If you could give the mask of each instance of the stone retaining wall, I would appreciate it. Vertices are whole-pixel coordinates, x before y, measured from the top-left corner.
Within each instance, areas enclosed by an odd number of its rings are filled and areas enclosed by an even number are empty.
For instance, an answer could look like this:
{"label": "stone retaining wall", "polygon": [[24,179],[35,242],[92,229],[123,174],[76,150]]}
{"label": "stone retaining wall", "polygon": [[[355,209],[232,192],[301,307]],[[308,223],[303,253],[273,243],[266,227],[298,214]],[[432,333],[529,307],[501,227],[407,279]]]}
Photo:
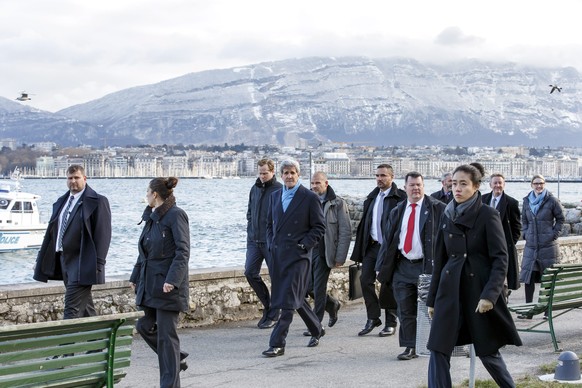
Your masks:
{"label": "stone retaining wall", "polygon": [[[190,271],[190,311],[182,316],[181,325],[187,327],[210,325],[221,322],[253,319],[259,319],[262,306],[247,282],[242,268],[235,269],[221,269]],[[48,284],[35,283],[0,286],[0,325],[19,323],[38,322],[62,319],[64,287],[57,282],[52,282]],[[133,293],[125,277],[109,279],[106,284],[94,287],[93,297],[98,314],[107,314],[134,311],[135,307]],[[560,237],[561,263],[582,263],[582,236]],[[348,274],[347,265],[330,272],[329,291],[343,303],[347,302]],[[521,257],[524,242],[520,241],[517,246]],[[267,270],[263,270],[264,277],[268,279]],[[354,303],[362,303],[361,299]]]}

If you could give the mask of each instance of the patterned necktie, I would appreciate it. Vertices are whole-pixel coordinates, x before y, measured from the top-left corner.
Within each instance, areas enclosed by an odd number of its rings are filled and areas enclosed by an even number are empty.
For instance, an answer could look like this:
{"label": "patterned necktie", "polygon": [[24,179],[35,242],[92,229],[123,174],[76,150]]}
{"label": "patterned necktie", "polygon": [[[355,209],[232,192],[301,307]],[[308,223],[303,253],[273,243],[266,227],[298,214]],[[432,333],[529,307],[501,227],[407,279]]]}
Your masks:
{"label": "patterned necktie", "polygon": [[496,208],[497,200],[495,196],[492,196],[491,205],[491,207]]}
{"label": "patterned necktie", "polygon": [[382,233],[381,226],[383,211],[383,206],[385,194],[385,192],[380,192],[378,199],[379,203],[378,204],[376,215],[376,237],[378,238],[378,242],[382,243]]}
{"label": "patterned necktie", "polygon": [[412,247],[412,241],[414,232],[415,222],[415,208],[418,204],[411,204],[411,212],[408,221],[407,231],[404,244],[404,251],[405,253],[409,253],[411,251]]}
{"label": "patterned necktie", "polygon": [[69,214],[74,198],[74,196],[70,196],[67,206],[64,212],[62,217],[60,230],[58,242],[58,251],[62,251],[63,236],[67,226],[68,222]]}

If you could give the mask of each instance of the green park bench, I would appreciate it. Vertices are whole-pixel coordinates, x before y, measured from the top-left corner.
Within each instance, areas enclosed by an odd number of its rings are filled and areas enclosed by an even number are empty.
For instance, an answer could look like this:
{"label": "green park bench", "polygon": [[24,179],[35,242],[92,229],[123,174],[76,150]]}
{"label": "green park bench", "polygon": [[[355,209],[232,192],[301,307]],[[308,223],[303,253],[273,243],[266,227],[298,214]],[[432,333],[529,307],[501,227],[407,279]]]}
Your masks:
{"label": "green park bench", "polygon": [[[531,319],[533,316],[547,313],[547,318],[526,328],[518,328],[518,331],[542,333],[550,333],[555,352],[561,351],[558,346],[554,328],[554,319],[574,309],[582,307],[582,264],[554,264],[553,266],[546,269],[542,275],[538,300],[537,302],[507,305],[509,309],[517,314]],[[536,328],[546,323],[550,329],[546,330]],[[555,315],[555,311],[562,311]]]}
{"label": "green park bench", "polygon": [[0,387],[111,387],[127,374],[125,370],[130,365],[131,347],[136,320],[143,315],[142,311],[75,319],[35,323],[0,326]]}

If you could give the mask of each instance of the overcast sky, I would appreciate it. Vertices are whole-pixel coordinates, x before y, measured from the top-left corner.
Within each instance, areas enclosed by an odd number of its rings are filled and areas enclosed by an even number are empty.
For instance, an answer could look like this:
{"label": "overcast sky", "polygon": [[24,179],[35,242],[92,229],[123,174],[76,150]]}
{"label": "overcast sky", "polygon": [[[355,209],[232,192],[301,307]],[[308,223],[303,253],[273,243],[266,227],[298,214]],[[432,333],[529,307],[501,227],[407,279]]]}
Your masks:
{"label": "overcast sky", "polygon": [[562,67],[573,66],[582,72],[582,1],[576,0],[356,0],[352,1],[334,0],[102,0],[95,1],[34,0],[0,0],[0,96],[14,100],[22,90],[32,94],[28,105],[51,112],[101,97],[109,93],[135,86],[154,83],[193,72],[297,57],[324,56],[410,57],[421,61],[436,62],[467,58],[514,62],[532,65]]}

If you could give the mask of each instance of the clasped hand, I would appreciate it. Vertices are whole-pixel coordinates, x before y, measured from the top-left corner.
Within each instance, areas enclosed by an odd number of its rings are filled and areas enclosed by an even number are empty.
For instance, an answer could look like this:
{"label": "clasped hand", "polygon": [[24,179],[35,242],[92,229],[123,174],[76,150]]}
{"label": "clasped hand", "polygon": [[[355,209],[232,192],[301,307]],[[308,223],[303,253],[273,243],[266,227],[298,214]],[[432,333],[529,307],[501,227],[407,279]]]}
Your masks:
{"label": "clasped hand", "polygon": [[493,303],[490,301],[486,299],[480,299],[479,301],[476,309],[475,312],[484,313],[489,311],[493,309]]}

